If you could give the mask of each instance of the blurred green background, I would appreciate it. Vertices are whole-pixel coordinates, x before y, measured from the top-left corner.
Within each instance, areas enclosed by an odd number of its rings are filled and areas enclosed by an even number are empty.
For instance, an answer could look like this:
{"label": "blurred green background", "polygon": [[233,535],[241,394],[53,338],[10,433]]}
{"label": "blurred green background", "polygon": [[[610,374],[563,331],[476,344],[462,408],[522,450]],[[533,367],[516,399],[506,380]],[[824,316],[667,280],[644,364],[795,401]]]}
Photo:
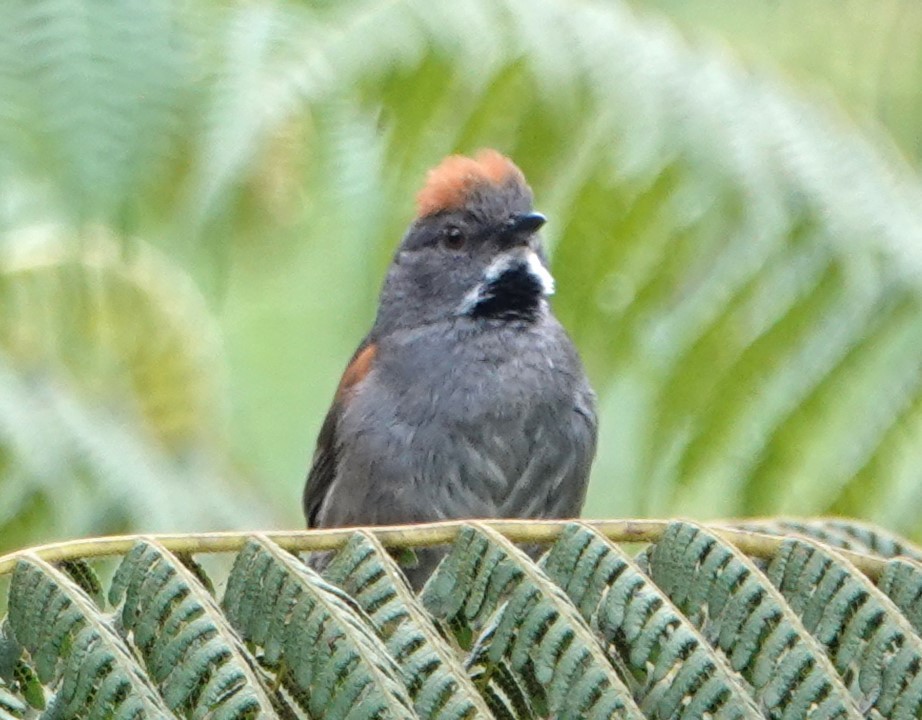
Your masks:
{"label": "blurred green background", "polygon": [[530,0],[243,2],[194,0],[8,0],[0,6],[0,549],[108,532],[301,527],[300,493],[317,431],[345,363],[372,320],[382,272],[413,213],[413,197],[427,170],[447,153],[494,146],[518,161],[550,221],[546,233],[558,286],[554,307],[580,347],[601,401],[601,437],[586,516],[714,516],[837,513],[868,518],[920,539],[922,532],[922,8],[912,0],[654,0],[585,2]]}

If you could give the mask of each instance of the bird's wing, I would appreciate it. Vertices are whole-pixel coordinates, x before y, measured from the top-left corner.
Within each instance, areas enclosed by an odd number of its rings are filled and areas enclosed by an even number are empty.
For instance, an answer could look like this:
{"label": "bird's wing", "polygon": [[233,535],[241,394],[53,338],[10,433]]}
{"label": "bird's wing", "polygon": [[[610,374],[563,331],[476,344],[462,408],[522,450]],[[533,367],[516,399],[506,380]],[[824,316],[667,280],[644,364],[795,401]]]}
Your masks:
{"label": "bird's wing", "polygon": [[335,478],[337,462],[337,451],[336,428],[340,411],[339,405],[335,402],[327,414],[320,431],[310,470],[307,477],[303,495],[303,508],[308,528],[317,527],[318,515],[323,502]]}
{"label": "bird's wing", "polygon": [[310,470],[307,477],[303,495],[303,508],[308,527],[318,527],[319,514],[322,506],[333,485],[337,472],[339,444],[337,434],[339,419],[354,387],[367,375],[370,370],[378,347],[369,337],[362,342],[350,361],[337,388],[333,403],[326,416],[320,431]]}

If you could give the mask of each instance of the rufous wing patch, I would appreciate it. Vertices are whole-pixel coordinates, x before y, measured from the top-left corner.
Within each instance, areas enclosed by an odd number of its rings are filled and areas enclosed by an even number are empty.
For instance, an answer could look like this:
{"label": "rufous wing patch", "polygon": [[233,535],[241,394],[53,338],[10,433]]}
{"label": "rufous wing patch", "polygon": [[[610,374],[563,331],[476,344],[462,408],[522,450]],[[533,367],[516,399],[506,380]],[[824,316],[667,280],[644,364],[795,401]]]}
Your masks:
{"label": "rufous wing patch", "polygon": [[525,184],[524,176],[519,168],[509,159],[495,150],[487,149],[478,152],[474,158],[461,155],[450,155],[428,173],[426,184],[417,196],[417,211],[419,217],[426,217],[440,212],[454,210],[463,206],[473,190],[485,184],[500,185],[510,181],[514,181]]}
{"label": "rufous wing patch", "polygon": [[366,377],[370,371],[377,351],[377,344],[371,343],[357,353],[347,367],[341,379],[335,395],[336,400],[341,400],[349,391]]}

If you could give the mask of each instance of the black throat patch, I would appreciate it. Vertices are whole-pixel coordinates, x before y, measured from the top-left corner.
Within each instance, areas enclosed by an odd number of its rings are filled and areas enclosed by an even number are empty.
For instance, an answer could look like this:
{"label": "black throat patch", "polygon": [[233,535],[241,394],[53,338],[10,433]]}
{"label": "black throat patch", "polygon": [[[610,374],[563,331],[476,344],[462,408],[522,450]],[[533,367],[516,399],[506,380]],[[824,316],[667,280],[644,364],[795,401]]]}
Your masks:
{"label": "black throat patch", "polygon": [[486,283],[482,288],[478,300],[469,311],[470,317],[512,321],[516,320],[529,322],[533,322],[538,318],[544,291],[540,279],[533,274],[527,264],[519,263],[505,270],[494,279]]}

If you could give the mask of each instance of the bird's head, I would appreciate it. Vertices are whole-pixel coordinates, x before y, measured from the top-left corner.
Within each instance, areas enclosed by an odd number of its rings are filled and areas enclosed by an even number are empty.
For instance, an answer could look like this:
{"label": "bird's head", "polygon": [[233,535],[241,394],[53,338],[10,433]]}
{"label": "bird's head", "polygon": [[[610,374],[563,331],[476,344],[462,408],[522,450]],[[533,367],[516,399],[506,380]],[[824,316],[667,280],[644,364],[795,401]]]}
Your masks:
{"label": "bird's head", "polygon": [[473,158],[458,155],[450,156],[429,172],[425,185],[417,197],[417,215],[397,251],[382,292],[378,324],[389,328],[416,326],[455,317],[463,317],[531,323],[546,311],[546,297],[553,293],[553,279],[548,270],[538,232],[545,222],[544,216],[534,211],[532,194],[521,171],[507,158],[493,150],[483,150]]}

